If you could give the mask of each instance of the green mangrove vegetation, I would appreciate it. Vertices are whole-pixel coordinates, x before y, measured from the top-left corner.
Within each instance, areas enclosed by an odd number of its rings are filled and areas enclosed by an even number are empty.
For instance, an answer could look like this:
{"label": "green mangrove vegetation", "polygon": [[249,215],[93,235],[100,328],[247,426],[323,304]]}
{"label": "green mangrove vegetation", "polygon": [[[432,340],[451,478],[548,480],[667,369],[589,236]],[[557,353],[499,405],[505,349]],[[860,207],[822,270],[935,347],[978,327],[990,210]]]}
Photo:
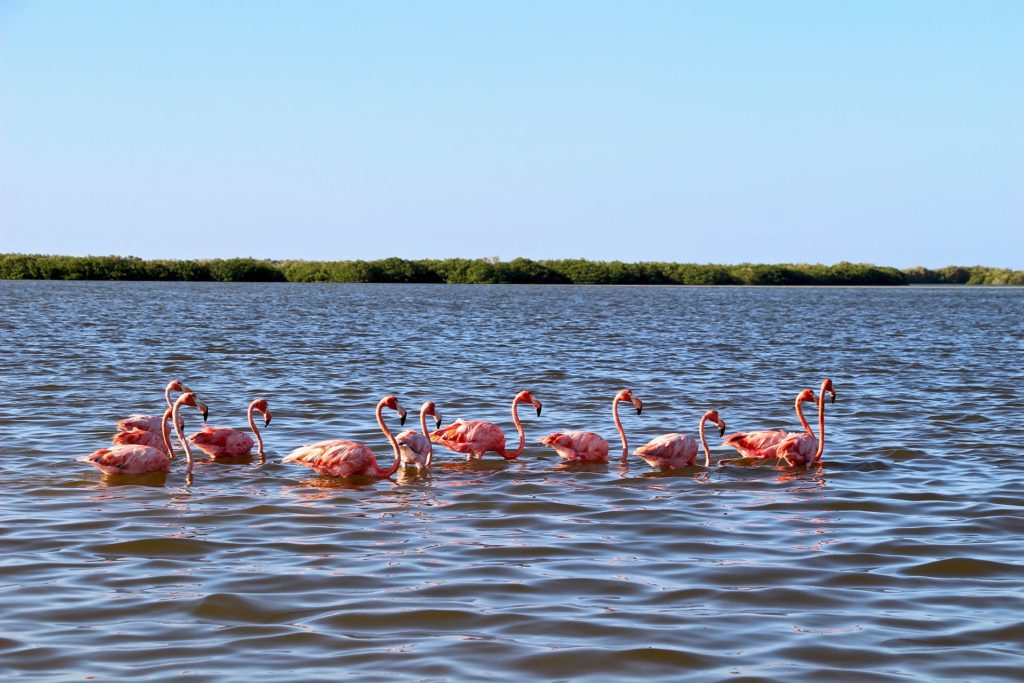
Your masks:
{"label": "green mangrove vegetation", "polygon": [[30,254],[0,254],[0,279],[121,280],[263,282],[546,284],[744,285],[894,285],[921,284],[1024,285],[1024,271],[972,266],[950,266],[934,270],[921,267],[906,269],[842,262],[833,265],[805,264],[746,264],[728,265],[658,262],[593,261],[584,259],[529,260],[521,257],[507,261],[495,259],[440,259],[414,260],[398,259],[326,261],[287,260],[275,261],[247,258],[188,260],[145,260],[135,257],[107,256],[80,257]]}

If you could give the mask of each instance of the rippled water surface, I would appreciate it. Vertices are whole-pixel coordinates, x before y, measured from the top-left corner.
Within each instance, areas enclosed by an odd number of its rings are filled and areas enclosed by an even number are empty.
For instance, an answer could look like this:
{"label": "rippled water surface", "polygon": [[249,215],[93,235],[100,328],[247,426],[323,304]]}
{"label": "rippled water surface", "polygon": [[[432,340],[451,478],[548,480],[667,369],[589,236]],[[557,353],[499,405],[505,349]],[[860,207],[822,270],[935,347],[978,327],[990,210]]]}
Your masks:
{"label": "rippled water surface", "polygon": [[[0,282],[3,351],[0,410],[0,670],[7,678],[174,680],[480,680],[1019,680],[1024,666],[1024,395],[1024,289],[795,289]],[[637,458],[624,465],[568,466],[536,439],[557,429],[589,429],[613,437],[609,403],[617,389],[629,387],[646,403],[642,416],[624,411],[624,424],[635,446],[669,430],[694,433],[701,412],[717,407],[731,430],[797,427],[791,400],[827,375],[836,383],[823,464],[809,471],[730,465],[656,473]],[[279,460],[294,447],[324,438],[355,438],[390,456],[371,414],[378,397],[394,391],[412,414],[423,400],[436,400],[446,418],[491,419],[511,433],[510,399],[526,387],[545,403],[542,417],[524,410],[528,446],[519,460],[507,462],[492,454],[477,463],[441,450],[430,474],[401,473],[390,480],[331,481]],[[164,384],[177,376],[203,395],[213,424],[243,427],[245,407],[254,396],[268,397],[275,419],[265,432],[268,460],[230,465],[199,463],[189,486],[179,460],[166,477],[108,478],[75,459],[105,445],[119,416],[160,411]],[[713,436],[713,459],[730,456]]]}

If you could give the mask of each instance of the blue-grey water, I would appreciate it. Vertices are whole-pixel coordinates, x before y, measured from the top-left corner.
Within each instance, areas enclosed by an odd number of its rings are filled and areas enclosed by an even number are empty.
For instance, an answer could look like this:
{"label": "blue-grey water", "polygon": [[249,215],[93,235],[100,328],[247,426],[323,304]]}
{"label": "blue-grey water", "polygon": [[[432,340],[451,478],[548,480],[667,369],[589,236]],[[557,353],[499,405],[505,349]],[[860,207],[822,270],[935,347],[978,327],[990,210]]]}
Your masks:
{"label": "blue-grey water", "polygon": [[[1024,290],[981,288],[736,288],[0,282],[3,361],[0,370],[0,670],[5,680],[336,680],[951,681],[1019,680],[1024,669]],[[731,431],[798,427],[791,408],[795,394],[833,379],[839,400],[828,408],[824,462],[809,471],[727,465],[660,473],[634,458],[627,464],[568,466],[536,439],[559,429],[590,429],[614,437],[608,405],[617,389],[630,388],[645,402],[644,414],[622,413],[634,446],[670,430],[693,433],[703,410],[717,407]],[[543,415],[522,412],[529,445],[516,462],[489,455],[479,463],[439,450],[430,474],[401,473],[390,480],[333,481],[279,460],[294,447],[326,438],[356,438],[391,458],[371,413],[380,396],[394,391],[412,415],[424,399],[437,402],[447,422],[458,417],[497,421],[515,443],[508,406],[519,389],[530,389],[544,404]],[[243,427],[245,406],[257,395],[268,399],[275,418],[265,431],[266,463],[198,464],[189,485],[180,459],[164,477],[108,477],[74,459],[106,445],[120,416],[161,411],[163,385],[179,377],[209,402],[211,424]],[[712,436],[713,460],[731,456]]]}

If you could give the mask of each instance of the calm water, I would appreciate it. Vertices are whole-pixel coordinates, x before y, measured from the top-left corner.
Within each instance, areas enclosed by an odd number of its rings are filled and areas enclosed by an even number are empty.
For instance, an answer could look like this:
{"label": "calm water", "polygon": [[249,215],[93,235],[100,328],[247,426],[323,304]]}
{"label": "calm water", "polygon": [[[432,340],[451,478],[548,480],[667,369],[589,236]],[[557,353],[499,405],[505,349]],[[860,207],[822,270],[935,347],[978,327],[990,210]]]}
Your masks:
{"label": "calm water", "polygon": [[[0,282],[2,348],[0,418],[0,670],[6,678],[211,680],[610,680],[1009,680],[1024,671],[1024,393],[1024,289],[810,289],[413,286]],[[823,465],[809,472],[733,466],[657,473],[643,464],[568,467],[535,440],[554,429],[590,429],[612,436],[608,405],[615,391],[628,386],[645,401],[644,415],[623,414],[635,445],[667,431],[694,431],[704,409],[718,407],[731,430],[796,426],[792,397],[832,377],[840,398],[827,412],[829,429]],[[412,413],[426,398],[437,401],[447,421],[459,417],[495,420],[511,433],[510,400],[528,387],[545,403],[541,419],[523,411],[529,445],[520,460],[469,462],[442,450],[430,475],[405,474],[388,481],[335,482],[279,461],[290,449],[323,438],[356,438],[391,456],[371,414],[378,397],[394,391]],[[179,376],[210,403],[212,425],[242,426],[249,399],[266,396],[274,414],[266,464],[198,465],[189,487],[178,460],[167,479],[115,480],[73,459],[107,444],[116,418],[161,409],[163,385]]]}

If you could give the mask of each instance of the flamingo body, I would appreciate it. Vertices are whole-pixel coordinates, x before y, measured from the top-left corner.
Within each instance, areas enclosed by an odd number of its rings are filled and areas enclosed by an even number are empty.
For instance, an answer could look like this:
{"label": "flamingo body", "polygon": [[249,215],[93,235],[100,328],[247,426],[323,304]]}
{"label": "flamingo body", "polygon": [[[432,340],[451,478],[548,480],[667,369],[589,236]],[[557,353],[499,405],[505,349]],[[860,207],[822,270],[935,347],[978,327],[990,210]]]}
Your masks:
{"label": "flamingo body", "polygon": [[426,467],[431,445],[429,439],[421,433],[411,428],[400,433],[396,437],[400,451],[403,465],[408,466],[414,466],[418,468]]}
{"label": "flamingo body", "polygon": [[477,420],[466,421],[458,418],[452,425],[433,431],[430,435],[430,441],[443,446],[456,452],[481,458],[485,452],[492,451],[504,456],[506,452],[505,446],[506,442],[505,436],[500,427],[493,423]]}
{"label": "flamingo body", "polygon": [[147,431],[139,429],[131,429],[131,430],[119,432],[112,438],[112,445],[144,445],[153,447],[166,452],[166,447],[161,434],[157,432]]}
{"label": "flamingo body", "polygon": [[636,449],[633,453],[653,467],[672,469],[695,465],[699,449],[698,441],[693,437],[687,434],[677,433],[668,433],[655,438],[643,446]]}
{"label": "flamingo body", "polygon": [[552,433],[540,439],[541,444],[552,447],[559,455],[569,461],[578,462],[607,462],[609,458],[609,444],[607,440],[595,433],[587,431],[569,431]]}
{"label": "flamingo body", "polygon": [[818,439],[806,433],[791,434],[778,445],[777,453],[778,457],[786,461],[790,466],[808,466],[815,460],[815,456],[818,449]]}
{"label": "flamingo body", "polygon": [[248,434],[237,429],[224,427],[216,427],[204,426],[203,431],[194,433],[188,437],[190,443],[214,459],[245,456],[250,454],[255,442]]}
{"label": "flamingo body", "polygon": [[169,460],[166,450],[162,448],[158,449],[147,445],[134,444],[130,445],[117,445],[100,449],[76,460],[92,465],[106,474],[140,474],[152,472],[169,472]]}
{"label": "flamingo body", "polygon": [[387,471],[380,468],[372,450],[363,444],[346,440],[327,440],[295,449],[282,460],[283,463],[294,462],[309,468],[321,476],[342,477],[349,477],[358,475],[387,476]]}
{"label": "flamingo body", "polygon": [[723,444],[734,448],[739,452],[742,457],[755,459],[778,458],[778,448],[781,443],[788,438],[797,437],[804,433],[792,433],[781,430],[762,430],[758,431],[732,434],[724,439]]}

